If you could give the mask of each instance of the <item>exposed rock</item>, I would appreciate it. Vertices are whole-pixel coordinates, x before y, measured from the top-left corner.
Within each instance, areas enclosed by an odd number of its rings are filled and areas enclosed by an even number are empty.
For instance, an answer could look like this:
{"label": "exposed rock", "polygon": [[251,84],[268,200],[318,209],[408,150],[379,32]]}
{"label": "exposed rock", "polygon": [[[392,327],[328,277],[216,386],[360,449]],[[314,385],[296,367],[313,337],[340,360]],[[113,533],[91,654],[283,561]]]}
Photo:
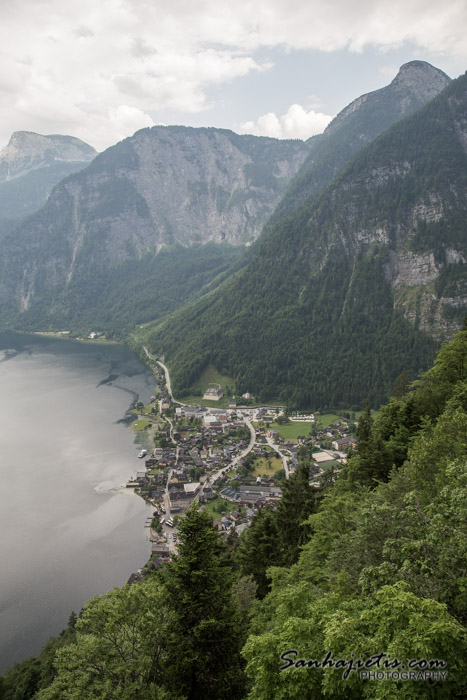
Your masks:
{"label": "exposed rock", "polygon": [[20,177],[32,171],[58,163],[89,163],[97,154],[97,150],[75,137],[60,135],[42,135],[32,132],[20,131],[13,133],[7,146],[0,151],[0,182],[6,181]]}

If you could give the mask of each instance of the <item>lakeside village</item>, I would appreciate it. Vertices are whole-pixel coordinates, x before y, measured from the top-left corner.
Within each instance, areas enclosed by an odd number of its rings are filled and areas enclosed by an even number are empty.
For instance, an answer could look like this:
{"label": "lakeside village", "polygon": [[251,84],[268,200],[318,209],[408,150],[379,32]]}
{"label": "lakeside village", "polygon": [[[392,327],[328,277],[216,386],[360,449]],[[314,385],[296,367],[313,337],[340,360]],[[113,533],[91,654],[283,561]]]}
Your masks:
{"label": "lakeside village", "polygon": [[258,509],[266,507],[274,508],[281,496],[281,482],[294,472],[300,460],[306,459],[310,465],[310,484],[318,487],[322,478],[333,479],[346,463],[348,451],[356,447],[354,414],[346,414],[336,422],[323,426],[315,415],[285,416],[283,407],[252,406],[252,396],[244,393],[241,407],[233,398],[224,409],[212,405],[224,398],[220,385],[206,389],[203,399],[211,405],[187,405],[173,399],[167,367],[145,350],[157,380],[157,395],[152,397],[149,405],[138,404],[134,410],[138,417],[132,425],[138,436],[140,467],[128,484],[155,509],[145,523],[150,532],[151,556],[146,566],[130,576],[129,583],[140,580],[147,570],[161,567],[177,553],[177,522],[194,500],[211,513],[214,525],[226,537],[231,533],[240,533],[247,527]]}

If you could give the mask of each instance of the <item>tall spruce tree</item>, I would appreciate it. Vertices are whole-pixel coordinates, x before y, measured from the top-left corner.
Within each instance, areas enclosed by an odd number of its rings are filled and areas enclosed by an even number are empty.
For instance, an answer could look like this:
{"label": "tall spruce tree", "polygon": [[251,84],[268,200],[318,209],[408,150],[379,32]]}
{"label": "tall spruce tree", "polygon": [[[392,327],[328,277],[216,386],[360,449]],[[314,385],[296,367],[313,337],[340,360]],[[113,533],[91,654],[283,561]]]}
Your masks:
{"label": "tall spruce tree", "polygon": [[317,510],[318,495],[316,490],[309,483],[309,464],[303,461],[294,474],[282,484],[282,497],[277,507],[276,514],[277,528],[281,545],[280,565],[288,566],[296,562],[299,556],[300,548],[308,539],[311,533],[310,525],[306,522],[310,514]]}
{"label": "tall spruce tree", "polygon": [[275,514],[270,508],[266,507],[255,514],[250,526],[242,535],[238,552],[241,571],[244,576],[252,575],[257,586],[257,596],[262,599],[269,591],[269,582],[266,572],[269,567],[278,565],[280,561],[280,545]]}
{"label": "tall spruce tree", "polygon": [[241,630],[232,592],[232,581],[231,570],[221,562],[221,544],[217,533],[213,528],[211,518],[194,504],[186,514],[179,527],[180,539],[179,556],[170,569],[167,584],[173,610],[175,614],[175,622],[167,643],[171,654],[170,675],[172,688],[178,695],[191,700],[233,700],[244,696],[244,678],[240,654],[241,642]]}

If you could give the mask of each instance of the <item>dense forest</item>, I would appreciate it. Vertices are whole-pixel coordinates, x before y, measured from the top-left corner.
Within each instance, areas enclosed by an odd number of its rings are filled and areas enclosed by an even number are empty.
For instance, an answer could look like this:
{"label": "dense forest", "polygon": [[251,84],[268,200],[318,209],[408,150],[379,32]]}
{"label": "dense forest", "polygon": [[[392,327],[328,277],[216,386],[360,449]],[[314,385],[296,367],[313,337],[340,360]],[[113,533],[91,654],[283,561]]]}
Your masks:
{"label": "dense forest", "polygon": [[236,381],[237,393],[248,391],[259,396],[261,401],[279,400],[294,408],[346,407],[362,404],[367,396],[374,408],[389,397],[394,380],[404,369],[412,379],[432,363],[439,339],[461,326],[465,312],[467,243],[465,221],[467,213],[467,154],[463,145],[467,99],[467,76],[460,77],[423,108],[395,124],[357,154],[325,190],[273,224],[255,244],[247,265],[220,287],[144,333],[154,353],[163,353],[168,360],[177,394],[184,396],[209,363]]}
{"label": "dense forest", "polygon": [[[310,453],[302,450],[299,470],[284,484],[283,497],[276,509],[263,508],[240,538],[232,534],[223,542],[206,514],[193,505],[181,523],[179,556],[170,564],[147,575],[143,581],[92,599],[59,637],[50,641],[37,657],[18,663],[1,678],[0,695],[4,700],[50,700],[94,698],[179,700],[186,699],[311,700],[317,698],[463,698],[467,692],[466,616],[467,520],[467,325],[441,348],[433,367],[409,386],[400,380],[394,395],[374,420],[368,403],[359,420],[356,451],[349,456],[348,465],[313,489],[309,484]],[[362,679],[357,663],[367,660],[371,671],[385,671],[380,679]],[[387,677],[386,670],[415,669],[416,679]],[[447,674],[444,679],[419,677],[432,668]]]}
{"label": "dense forest", "polygon": [[[242,260],[245,254],[245,248],[226,244],[209,243],[188,248],[179,244],[164,247],[157,256],[149,253],[139,258],[119,262],[107,267],[90,264],[77,279],[72,278],[65,287],[33,299],[28,309],[22,313],[20,325],[22,330],[47,330],[68,329],[73,334],[86,334],[97,329],[110,338],[123,339],[138,324],[143,324],[171,313],[181,305],[207,291],[225,278]],[[19,321],[13,307],[4,313],[4,325],[15,328]],[[37,276],[47,278],[46,268]]]}

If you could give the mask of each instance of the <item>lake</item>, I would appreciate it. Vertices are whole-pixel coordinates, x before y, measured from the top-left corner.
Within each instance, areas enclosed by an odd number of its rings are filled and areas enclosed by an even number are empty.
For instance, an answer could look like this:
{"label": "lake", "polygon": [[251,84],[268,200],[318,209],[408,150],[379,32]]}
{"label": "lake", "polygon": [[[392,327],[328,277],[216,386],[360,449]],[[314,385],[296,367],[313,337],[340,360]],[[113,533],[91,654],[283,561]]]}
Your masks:
{"label": "lake", "polygon": [[44,642],[64,628],[73,609],[77,614],[84,602],[95,595],[124,584],[132,572],[146,563],[151,551],[144,523],[151,509],[124,484],[142,466],[137,457],[139,448],[128,425],[128,411],[138,399],[146,403],[154,392],[155,381],[152,372],[127,348],[115,344],[85,343],[40,336],[0,332],[0,673],[13,662],[38,653]]}

